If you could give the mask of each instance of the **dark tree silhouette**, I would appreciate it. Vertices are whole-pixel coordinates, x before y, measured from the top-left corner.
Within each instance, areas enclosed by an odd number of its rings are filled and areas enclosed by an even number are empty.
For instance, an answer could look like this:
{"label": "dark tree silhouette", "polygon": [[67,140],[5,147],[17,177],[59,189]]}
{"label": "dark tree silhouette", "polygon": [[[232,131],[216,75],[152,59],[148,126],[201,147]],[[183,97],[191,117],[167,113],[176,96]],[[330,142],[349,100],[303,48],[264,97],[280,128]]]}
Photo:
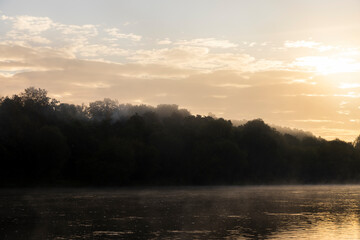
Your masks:
{"label": "dark tree silhouette", "polygon": [[360,135],[352,144],[339,140],[329,141],[293,131],[297,135],[292,135],[289,129],[284,135],[268,125],[260,118],[235,126],[228,120],[208,116],[192,115],[185,109],[181,109],[176,105],[161,104],[156,107],[141,105],[119,104],[116,100],[106,99],[90,103],[89,106],[60,103],[55,99],[48,97],[46,90],[32,87],[19,94],[0,98],[0,157],[1,169],[0,176],[0,186],[71,185],[93,186],[98,185],[116,186],[133,185],[162,185],[227,184],[312,183],[356,182],[360,180]]}

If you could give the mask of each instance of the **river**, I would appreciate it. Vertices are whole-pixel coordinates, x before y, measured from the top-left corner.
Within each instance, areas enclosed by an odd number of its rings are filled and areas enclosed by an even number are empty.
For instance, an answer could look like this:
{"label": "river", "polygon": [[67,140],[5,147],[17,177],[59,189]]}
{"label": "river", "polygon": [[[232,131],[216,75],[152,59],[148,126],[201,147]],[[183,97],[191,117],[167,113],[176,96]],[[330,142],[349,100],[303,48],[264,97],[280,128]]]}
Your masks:
{"label": "river", "polygon": [[0,239],[100,239],[255,239],[356,239],[360,239],[360,185],[325,185],[305,186],[297,185],[295,186],[188,187],[131,189],[34,189],[0,190]]}

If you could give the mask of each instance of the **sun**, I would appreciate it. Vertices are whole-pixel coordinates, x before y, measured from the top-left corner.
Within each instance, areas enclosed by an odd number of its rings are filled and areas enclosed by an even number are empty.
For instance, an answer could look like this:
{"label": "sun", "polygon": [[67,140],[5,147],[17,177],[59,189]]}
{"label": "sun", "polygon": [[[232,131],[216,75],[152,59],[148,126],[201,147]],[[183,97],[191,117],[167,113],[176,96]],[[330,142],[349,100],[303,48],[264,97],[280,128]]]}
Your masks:
{"label": "sun", "polygon": [[360,62],[359,62],[352,58],[347,57],[327,56],[308,56],[306,57],[297,58],[295,62],[295,66],[299,67],[304,68],[309,71],[315,72],[322,75],[326,75],[338,73],[360,72]]}

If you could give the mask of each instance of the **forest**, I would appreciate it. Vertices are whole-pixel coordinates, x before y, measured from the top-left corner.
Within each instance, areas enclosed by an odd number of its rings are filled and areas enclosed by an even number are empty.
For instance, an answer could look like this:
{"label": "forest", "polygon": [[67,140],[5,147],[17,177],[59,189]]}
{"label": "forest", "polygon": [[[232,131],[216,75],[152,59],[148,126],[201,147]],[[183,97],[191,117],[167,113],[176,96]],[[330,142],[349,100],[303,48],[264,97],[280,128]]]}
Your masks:
{"label": "forest", "polygon": [[207,116],[193,115],[185,109],[179,109],[177,105],[162,104],[155,107],[140,105],[120,104],[114,100],[108,99],[92,102],[87,105],[77,105],[62,103],[49,97],[46,90],[31,87],[18,94],[0,98],[0,158],[1,164],[0,187],[55,186],[151,186],[174,185],[296,184],[331,183],[356,183],[360,181],[360,137],[353,143],[338,140],[329,141],[309,135],[295,135],[278,131],[259,119],[252,120],[238,126],[233,125],[230,120]]}

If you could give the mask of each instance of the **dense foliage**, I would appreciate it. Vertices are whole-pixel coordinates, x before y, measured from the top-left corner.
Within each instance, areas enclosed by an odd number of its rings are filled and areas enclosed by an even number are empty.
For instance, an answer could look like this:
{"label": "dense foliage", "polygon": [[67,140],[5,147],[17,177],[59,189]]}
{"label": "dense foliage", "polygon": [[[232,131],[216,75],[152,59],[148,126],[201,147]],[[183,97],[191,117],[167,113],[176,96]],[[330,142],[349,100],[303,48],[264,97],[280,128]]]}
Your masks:
{"label": "dense foliage", "polygon": [[61,103],[48,97],[44,89],[27,88],[23,93],[0,99],[0,153],[1,169],[0,178],[2,186],[51,185],[86,185],[90,186],[103,185],[112,186],[135,185],[164,185],[282,183],[313,183],[354,182],[360,180],[360,137],[352,144],[338,140],[330,141],[312,137],[299,138],[289,134],[282,134],[267,125],[260,119],[250,121],[240,126],[234,127],[230,121],[201,116],[193,116],[186,110],[180,109],[175,105],[160,105],[156,107],[124,105],[109,99],[93,102],[86,106],[79,106]]}

